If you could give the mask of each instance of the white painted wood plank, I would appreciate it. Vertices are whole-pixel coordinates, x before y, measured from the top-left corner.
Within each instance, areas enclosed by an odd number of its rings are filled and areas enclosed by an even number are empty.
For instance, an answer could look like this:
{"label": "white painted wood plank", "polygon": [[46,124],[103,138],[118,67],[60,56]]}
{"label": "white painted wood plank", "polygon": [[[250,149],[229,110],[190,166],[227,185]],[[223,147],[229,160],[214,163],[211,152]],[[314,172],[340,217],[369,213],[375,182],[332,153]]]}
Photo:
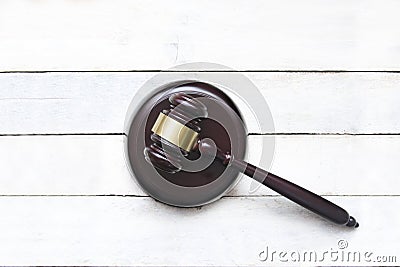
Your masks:
{"label": "white painted wood plank", "polygon": [[323,1],[308,0],[294,1],[258,0],[250,2],[241,0],[209,1],[184,1],[174,0],[136,1],[121,0],[117,1],[66,1],[59,3],[36,1],[1,1],[0,9],[0,71],[19,70],[121,70],[164,69],[176,64],[195,61],[220,63],[241,70],[265,69],[324,70],[328,69],[349,70],[399,70],[400,51],[399,2],[389,0],[355,1],[335,0],[327,4]]}
{"label": "white painted wood plank", "polygon": [[[320,255],[324,252],[342,251],[338,246],[338,240],[345,240],[349,246],[343,252],[372,252],[370,259],[380,256],[396,256],[399,261],[398,244],[400,233],[397,227],[392,227],[400,224],[400,215],[393,210],[400,205],[400,197],[330,197],[330,199],[346,207],[360,222],[360,228],[354,230],[334,225],[280,197],[267,197],[224,199],[200,209],[175,208],[161,204],[149,198],[125,197],[1,197],[0,212],[3,216],[0,222],[1,244],[0,261],[5,265],[91,265],[190,266],[298,265],[298,262],[283,263],[278,260],[261,262],[258,254],[268,246],[270,253],[274,250],[292,252],[316,251]],[[328,254],[323,262],[306,262],[305,265],[380,265],[376,262],[328,261],[332,257]],[[396,263],[385,263],[385,265],[396,265]]]}
{"label": "white painted wood plank", "polygon": [[1,160],[0,167],[2,174],[0,179],[1,183],[0,194],[25,195],[49,195],[56,194],[67,195],[106,194],[144,194],[135,183],[131,177],[125,164],[123,145],[123,136],[33,136],[29,137],[0,137],[0,155]]}
{"label": "white painted wood plank", "polygon": [[[276,133],[400,133],[400,110],[398,106],[400,102],[400,91],[398,87],[400,75],[393,73],[245,73],[260,90],[270,107],[274,120]],[[123,133],[126,112],[130,102],[142,85],[157,73],[47,73],[43,74],[0,74],[0,134],[63,133]],[[249,132],[260,132],[255,122],[246,116]],[[168,73],[166,77],[174,77],[175,73]],[[245,107],[238,101],[239,108]],[[211,75],[220,75],[218,72]],[[228,72],[221,75],[230,75]]]}
{"label": "white painted wood plank", "polygon": [[[0,195],[145,195],[131,177],[124,160],[123,136],[42,136],[16,137],[2,136],[0,140]],[[271,172],[286,178],[319,194],[330,195],[398,195],[400,191],[398,180],[398,160],[400,156],[400,136],[315,136],[311,135],[297,136],[276,136],[276,149]],[[267,158],[261,158],[261,144],[270,136],[249,136],[248,161],[269,169]],[[252,179],[244,177],[229,195],[236,196],[259,195],[274,195],[274,192],[262,186],[256,192],[250,193]]]}

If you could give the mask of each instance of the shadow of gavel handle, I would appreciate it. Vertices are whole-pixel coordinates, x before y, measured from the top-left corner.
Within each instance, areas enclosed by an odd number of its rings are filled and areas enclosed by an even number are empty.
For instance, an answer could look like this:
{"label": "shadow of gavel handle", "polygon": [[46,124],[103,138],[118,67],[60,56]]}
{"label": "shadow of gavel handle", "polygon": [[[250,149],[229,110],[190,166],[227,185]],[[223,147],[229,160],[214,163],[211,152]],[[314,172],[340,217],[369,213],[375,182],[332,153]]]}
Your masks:
{"label": "shadow of gavel handle", "polygon": [[[307,209],[337,224],[357,228],[359,225],[353,217],[349,215],[347,211],[326,199],[302,187],[253,165],[241,160],[235,159],[230,155],[221,151],[221,150],[217,148],[217,154],[214,156],[217,158],[224,164],[234,168],[259,182],[278,193],[287,198]],[[206,140],[201,140],[199,143],[199,147],[202,152],[207,154],[207,151],[213,151],[211,147],[213,145]]]}

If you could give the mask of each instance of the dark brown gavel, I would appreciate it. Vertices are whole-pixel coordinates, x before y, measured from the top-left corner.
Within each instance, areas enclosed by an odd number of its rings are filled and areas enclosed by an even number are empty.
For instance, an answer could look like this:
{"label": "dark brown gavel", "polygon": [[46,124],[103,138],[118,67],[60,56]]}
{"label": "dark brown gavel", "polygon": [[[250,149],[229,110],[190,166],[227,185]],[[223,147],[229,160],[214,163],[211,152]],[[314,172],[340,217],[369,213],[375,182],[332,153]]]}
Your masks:
{"label": "dark brown gavel", "polygon": [[182,167],[181,164],[190,151],[201,151],[202,155],[217,158],[222,164],[234,168],[307,209],[337,224],[344,225],[355,228],[359,226],[358,222],[342,208],[324,198],[282,178],[241,160],[235,158],[228,153],[222,151],[216,147],[214,143],[206,139],[202,141],[199,137],[200,127],[198,125],[202,118],[207,118],[207,107],[201,102],[195,98],[183,93],[175,93],[168,98],[171,105],[171,109],[162,111],[159,115],[152,129],[151,139],[154,143],[145,148],[144,153],[147,161],[159,170],[170,173],[175,173],[180,171]]}

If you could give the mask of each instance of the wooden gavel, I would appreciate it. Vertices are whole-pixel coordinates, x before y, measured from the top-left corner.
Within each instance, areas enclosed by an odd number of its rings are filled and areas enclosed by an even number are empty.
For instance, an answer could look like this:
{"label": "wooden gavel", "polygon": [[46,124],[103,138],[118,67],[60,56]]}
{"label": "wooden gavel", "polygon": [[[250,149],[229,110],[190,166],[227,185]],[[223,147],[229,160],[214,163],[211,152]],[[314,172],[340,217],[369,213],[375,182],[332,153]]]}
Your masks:
{"label": "wooden gavel", "polygon": [[164,172],[171,173],[179,172],[182,168],[181,163],[184,158],[192,151],[201,151],[201,155],[217,158],[220,162],[226,166],[234,168],[305,208],[337,224],[355,228],[359,226],[354,217],[350,216],[347,211],[324,198],[293,183],[246,162],[235,158],[228,153],[220,150],[214,143],[207,139],[203,140],[199,138],[200,127],[198,125],[202,118],[207,118],[207,107],[199,100],[184,93],[175,93],[170,96],[171,109],[163,110],[159,115],[152,128],[151,140],[154,142],[150,146],[146,147],[144,152],[146,160],[156,168]]}

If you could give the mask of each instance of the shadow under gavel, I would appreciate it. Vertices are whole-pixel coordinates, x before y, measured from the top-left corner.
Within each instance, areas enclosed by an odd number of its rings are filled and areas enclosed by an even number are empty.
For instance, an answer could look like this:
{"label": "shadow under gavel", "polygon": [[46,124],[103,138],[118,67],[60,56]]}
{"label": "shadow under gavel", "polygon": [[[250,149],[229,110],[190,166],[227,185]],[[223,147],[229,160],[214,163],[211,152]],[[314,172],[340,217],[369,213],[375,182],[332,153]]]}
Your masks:
{"label": "shadow under gavel", "polygon": [[245,174],[296,203],[313,212],[337,224],[355,228],[359,226],[358,222],[342,208],[322,197],[293,183],[244,161],[235,158],[228,153],[222,151],[216,146],[214,142],[208,139],[203,140],[198,137],[201,130],[199,126],[200,119],[207,117],[207,107],[200,101],[184,93],[175,93],[168,98],[171,105],[171,109],[161,111],[152,129],[151,139],[154,143],[146,147],[144,153],[147,161],[159,170],[170,173],[175,173],[182,170],[181,162],[185,160],[189,152],[194,151],[201,151],[201,154],[209,157],[213,159],[216,158],[223,164]]}

